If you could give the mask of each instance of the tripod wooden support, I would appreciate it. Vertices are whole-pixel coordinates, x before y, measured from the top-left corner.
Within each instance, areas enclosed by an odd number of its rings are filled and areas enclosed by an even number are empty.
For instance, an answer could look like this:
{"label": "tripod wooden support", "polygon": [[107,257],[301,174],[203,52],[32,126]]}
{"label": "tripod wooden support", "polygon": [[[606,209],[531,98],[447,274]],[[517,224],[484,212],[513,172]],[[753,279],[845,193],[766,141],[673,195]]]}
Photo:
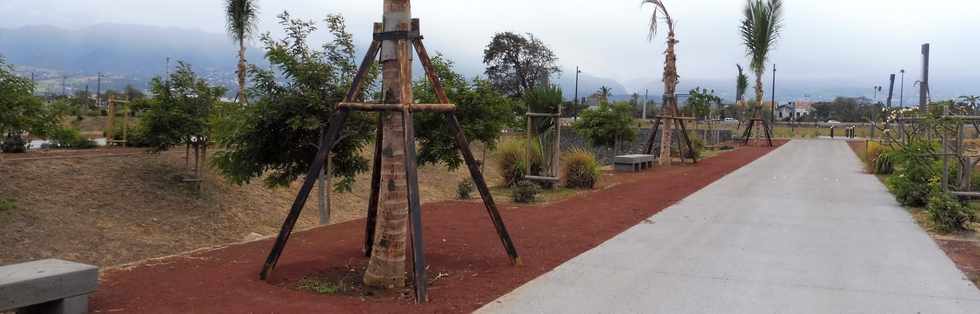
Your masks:
{"label": "tripod wooden support", "polygon": [[[654,127],[653,127],[645,149],[644,153],[648,155],[654,155],[654,146],[663,121],[667,119],[674,121],[680,126],[681,130],[680,136],[682,137],[689,151],[692,162],[696,164],[698,162],[693,145],[689,137],[686,127],[686,121],[692,121],[695,119],[690,117],[668,116],[661,115],[655,117]],[[682,152],[681,157],[682,162],[686,159]]]}
{"label": "tripod wooden support", "polygon": [[[441,112],[445,114],[457,148],[463,157],[474,182],[480,193],[491,220],[513,264],[520,265],[520,259],[491,194],[490,190],[473,154],[455,112],[455,105],[451,104],[432,65],[419,32],[419,19],[412,19],[411,31],[397,31],[383,32],[380,23],[375,24],[374,39],[355,77],[350,90],[331,118],[327,132],[321,139],[320,148],[313,162],[260,274],[261,280],[266,280],[276,265],[317,178],[321,172],[328,154],[336,144],[339,134],[351,111],[376,111],[404,115],[405,165],[409,211],[410,235],[412,251],[414,280],[417,303],[424,303],[427,299],[426,285],[427,281],[423,244],[421,210],[416,159],[416,141],[412,117],[413,112]],[[395,41],[401,46],[409,42],[413,45],[440,104],[388,104],[351,102],[361,93],[363,80],[379,53],[383,41]],[[367,256],[371,255],[378,211],[381,185],[381,169],[382,145],[381,116],[379,121],[374,155],[370,198],[365,233],[364,251]],[[399,49],[398,60],[402,73],[408,73],[411,67],[409,49]],[[411,80],[402,80],[403,88],[410,88]]]}
{"label": "tripod wooden support", "polygon": [[765,135],[768,143],[768,147],[773,147],[772,136],[772,131],[767,121],[761,117],[760,109],[756,109],[756,113],[754,118],[750,119],[749,123],[746,129],[743,134],[743,145],[748,145],[750,140],[755,123],[758,122],[763,126]]}

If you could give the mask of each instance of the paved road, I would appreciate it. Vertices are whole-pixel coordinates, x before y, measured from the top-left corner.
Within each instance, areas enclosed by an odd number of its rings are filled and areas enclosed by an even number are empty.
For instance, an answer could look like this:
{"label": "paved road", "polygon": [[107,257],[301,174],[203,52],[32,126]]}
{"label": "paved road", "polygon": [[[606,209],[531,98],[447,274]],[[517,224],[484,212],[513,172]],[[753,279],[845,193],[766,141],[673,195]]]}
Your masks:
{"label": "paved road", "polygon": [[980,293],[874,177],[862,173],[860,162],[844,142],[828,140],[795,141],[720,180],[657,215],[478,310],[485,313],[980,313]]}

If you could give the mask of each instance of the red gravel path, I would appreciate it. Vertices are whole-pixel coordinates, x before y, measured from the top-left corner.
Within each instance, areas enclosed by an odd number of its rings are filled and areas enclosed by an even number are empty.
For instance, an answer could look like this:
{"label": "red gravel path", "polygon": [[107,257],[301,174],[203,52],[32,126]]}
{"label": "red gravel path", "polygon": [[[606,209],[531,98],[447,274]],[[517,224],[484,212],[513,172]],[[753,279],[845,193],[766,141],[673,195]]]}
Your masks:
{"label": "red gravel path", "polygon": [[510,207],[500,209],[525,265],[515,267],[511,265],[480,202],[447,202],[423,205],[424,233],[429,274],[446,274],[430,286],[430,304],[414,305],[410,298],[332,296],[294,290],[288,287],[308,274],[367,263],[361,253],[363,219],[294,234],[289,242],[270,283],[258,281],[258,273],[272,244],[272,239],[148,262],[131,268],[104,271],[101,286],[91,301],[94,313],[381,313],[430,312],[445,313],[470,312],[614,236],[731,172],[770,152],[769,148],[745,147],[704,161],[695,166],[678,166],[662,168],[635,175],[622,175],[630,179],[610,189],[588,193],[566,200],[542,206]]}

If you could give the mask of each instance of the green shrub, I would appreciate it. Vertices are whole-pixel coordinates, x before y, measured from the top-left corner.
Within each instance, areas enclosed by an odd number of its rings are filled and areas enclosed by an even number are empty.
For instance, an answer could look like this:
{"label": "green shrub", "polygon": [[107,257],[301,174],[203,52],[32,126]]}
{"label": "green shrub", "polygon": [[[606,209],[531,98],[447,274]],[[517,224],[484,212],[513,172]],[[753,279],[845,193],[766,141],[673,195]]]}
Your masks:
{"label": "green shrub", "polygon": [[896,153],[892,150],[885,149],[881,152],[878,155],[874,160],[874,166],[872,169],[875,174],[885,175],[889,175],[894,173],[894,169],[895,157]]}
{"label": "green shrub", "polygon": [[[134,123],[131,121],[126,132],[126,145],[129,147],[148,147],[152,146],[146,135],[147,131],[140,123]],[[123,128],[120,122],[113,127],[113,140],[119,141],[123,140]],[[121,119],[117,120],[121,122]]]}
{"label": "green shrub", "polygon": [[16,202],[12,199],[6,199],[0,198],[0,212],[16,209]]}
{"label": "green shrub", "polygon": [[700,137],[696,136],[693,132],[688,132],[688,136],[694,149],[693,154],[688,148],[687,144],[682,137],[678,137],[679,141],[677,144],[672,147],[672,157],[681,157],[681,151],[685,152],[684,153],[684,158],[692,158],[700,160],[704,149],[704,144]]}
{"label": "green shrub", "polygon": [[97,146],[94,142],[83,137],[78,129],[74,128],[59,128],[52,131],[49,138],[55,148],[85,149],[95,148]]}
{"label": "green shrub", "polygon": [[918,207],[926,205],[930,194],[929,181],[937,174],[936,161],[932,155],[934,148],[931,144],[923,142],[915,142],[901,148],[895,156],[897,163],[895,174],[886,180],[887,185],[891,188],[897,199],[900,203],[907,206]]}
{"label": "green shrub", "polygon": [[474,185],[471,181],[467,179],[460,182],[457,187],[457,195],[458,199],[462,200],[466,200],[471,199],[471,195],[474,189]]}
{"label": "green shrub", "polygon": [[538,195],[541,191],[540,187],[536,184],[530,181],[526,180],[519,180],[512,189],[512,193],[513,201],[517,203],[531,203],[535,201]]}
{"label": "green shrub", "polygon": [[936,177],[930,183],[931,192],[928,201],[926,212],[930,220],[934,225],[935,229],[940,232],[947,233],[957,231],[968,230],[968,225],[970,221],[974,219],[974,214],[971,208],[962,203],[951,194],[942,190],[940,185],[941,177]]}
{"label": "green shrub", "polygon": [[[513,186],[527,175],[527,143],[526,139],[510,139],[498,145],[496,153],[502,176],[507,186]],[[531,154],[531,167],[532,172],[540,171],[543,163],[543,156],[539,145],[534,145]]]}
{"label": "green shrub", "polygon": [[2,141],[2,145],[0,145],[0,150],[4,153],[26,153],[28,144],[24,138],[18,135],[10,134]]}
{"label": "green shrub", "polygon": [[580,188],[593,189],[601,176],[600,166],[593,153],[584,149],[577,148],[568,152],[563,156],[564,174],[566,185],[571,188]]}

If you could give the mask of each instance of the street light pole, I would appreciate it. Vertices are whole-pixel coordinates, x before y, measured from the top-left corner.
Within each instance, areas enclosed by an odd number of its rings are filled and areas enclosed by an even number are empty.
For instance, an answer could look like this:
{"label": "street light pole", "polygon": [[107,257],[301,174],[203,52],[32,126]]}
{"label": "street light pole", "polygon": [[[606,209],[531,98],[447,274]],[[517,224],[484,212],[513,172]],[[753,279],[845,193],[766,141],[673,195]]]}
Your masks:
{"label": "street light pole", "polygon": [[772,89],[772,94],[771,99],[772,97],[771,108],[771,122],[774,127],[775,121],[775,112],[776,108],[775,101],[775,97],[776,75],[776,66],[774,63],[773,65]]}
{"label": "street light pole", "polygon": [[649,93],[649,89],[645,89],[644,103],[642,108],[643,108],[642,114],[642,118],[645,122],[647,119],[647,107],[649,102],[648,99]]}
{"label": "street light pole", "polygon": [[904,77],[905,71],[906,70],[902,69],[900,71],[901,75],[901,79],[900,96],[900,108],[904,108]]}
{"label": "street light pole", "polygon": [[574,120],[577,120],[578,112],[579,108],[578,87],[579,89],[579,77],[580,73],[582,73],[578,66],[576,68],[575,93],[574,96],[574,104],[575,104],[573,112],[574,116]]}

